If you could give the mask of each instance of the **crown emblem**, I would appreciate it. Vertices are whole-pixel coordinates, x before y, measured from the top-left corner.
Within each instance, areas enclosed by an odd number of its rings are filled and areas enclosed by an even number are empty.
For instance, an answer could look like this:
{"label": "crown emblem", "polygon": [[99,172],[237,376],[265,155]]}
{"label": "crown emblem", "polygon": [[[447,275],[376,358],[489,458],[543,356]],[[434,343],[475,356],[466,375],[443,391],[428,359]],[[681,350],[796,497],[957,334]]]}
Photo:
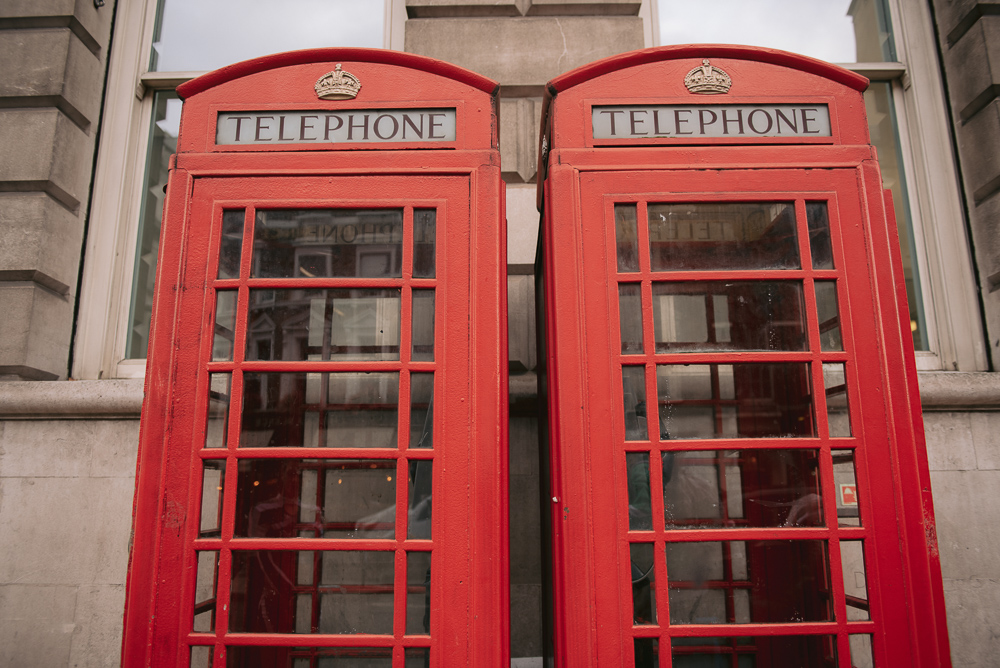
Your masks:
{"label": "crown emblem", "polygon": [[328,100],[339,100],[352,99],[356,97],[361,87],[359,79],[352,74],[342,71],[342,65],[338,63],[335,70],[325,74],[315,83],[315,90],[318,98]]}
{"label": "crown emblem", "polygon": [[721,94],[729,92],[732,82],[730,76],[718,67],[711,66],[709,60],[705,59],[700,66],[693,69],[684,77],[684,84],[691,93],[705,94]]}

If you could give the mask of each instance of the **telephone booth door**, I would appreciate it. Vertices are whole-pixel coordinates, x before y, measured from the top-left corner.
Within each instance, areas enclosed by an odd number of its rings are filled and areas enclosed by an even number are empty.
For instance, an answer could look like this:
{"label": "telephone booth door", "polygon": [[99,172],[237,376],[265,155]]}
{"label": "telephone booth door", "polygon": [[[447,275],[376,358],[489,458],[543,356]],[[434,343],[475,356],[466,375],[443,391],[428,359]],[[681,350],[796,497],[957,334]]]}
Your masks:
{"label": "telephone booth door", "polygon": [[[949,663],[915,379],[894,226],[865,129],[860,93],[866,82],[818,62],[747,47],[685,47],[636,52],[562,77],[551,84],[543,223],[542,263],[549,425],[554,653],[557,665],[742,668],[941,666]],[[824,143],[801,137],[676,137],[666,118],[681,109],[696,128],[714,117],[746,120],[755,108],[792,120],[793,109],[817,107],[832,120]],[[701,72],[707,61],[731,77],[734,99],[720,94],[707,102],[684,87],[685,74]],[[642,128],[643,111],[661,111],[663,137],[635,136]],[[600,113],[615,109],[623,137],[601,138]],[[649,82],[645,98],[635,96],[635,81]],[[751,117],[763,130],[765,113]]]}
{"label": "telephone booth door", "polygon": [[[178,153],[173,159],[163,226],[144,409],[122,665],[267,667],[384,666],[506,665],[507,645],[504,231],[495,129],[494,83],[428,58],[360,49],[332,49],[281,54],[211,73],[178,89],[185,101]],[[361,85],[354,99],[317,97],[324,81],[350,87],[349,76]]]}

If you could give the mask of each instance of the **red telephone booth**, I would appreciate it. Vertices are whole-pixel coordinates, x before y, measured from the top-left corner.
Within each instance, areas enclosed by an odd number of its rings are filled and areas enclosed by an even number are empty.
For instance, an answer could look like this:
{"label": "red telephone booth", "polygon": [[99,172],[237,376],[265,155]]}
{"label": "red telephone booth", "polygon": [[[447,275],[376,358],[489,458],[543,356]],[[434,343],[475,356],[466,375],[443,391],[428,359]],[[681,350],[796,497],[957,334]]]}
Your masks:
{"label": "red telephone booth", "polygon": [[184,103],[177,153],[172,161],[162,233],[143,414],[122,665],[278,667],[357,666],[499,666],[508,664],[505,231],[497,133],[497,84],[470,72],[420,56],[364,49],[320,49],[275,55],[229,66],[178,87]]}
{"label": "red telephone booth", "polygon": [[625,54],[580,68],[549,82],[543,121],[540,204],[543,214],[540,269],[549,457],[553,645],[558,666],[819,668],[943,666],[950,663],[912,346],[893,216],[869,139],[862,95],[868,80],[833,65],[771,49],[710,45],[659,48]]}

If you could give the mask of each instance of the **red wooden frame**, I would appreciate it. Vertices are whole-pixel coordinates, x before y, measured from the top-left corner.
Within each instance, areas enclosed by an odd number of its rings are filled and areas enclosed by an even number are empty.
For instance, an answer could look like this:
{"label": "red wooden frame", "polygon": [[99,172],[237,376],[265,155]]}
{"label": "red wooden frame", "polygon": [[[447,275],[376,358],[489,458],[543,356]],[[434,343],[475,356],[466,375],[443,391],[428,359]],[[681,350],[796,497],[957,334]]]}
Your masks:
{"label": "red wooden frame", "polygon": [[[539,203],[543,213],[541,270],[549,441],[554,655],[558,666],[636,665],[636,639],[647,652],[656,640],[661,666],[671,665],[670,651],[692,653],[696,638],[716,638],[700,650],[735,657],[741,650],[758,652],[758,665],[783,665],[779,640],[739,645],[734,638],[799,638],[799,653],[812,636],[815,650],[832,654],[840,668],[851,667],[851,636],[871,635],[874,666],[950,666],[942,591],[913,358],[894,221],[869,142],[862,95],[868,80],[829,64],[773,50],[717,45],[654,48],[617,56],[565,74],[549,83],[542,121]],[[644,439],[625,440],[622,367],[641,369],[647,405],[659,405],[657,372],[661,365],[748,364],[796,362],[807,366],[813,426],[799,437],[662,439],[650,409]],[[738,623],[671,623],[671,592],[689,587],[684,581],[672,582],[664,550],[676,545],[723,541],[790,541],[822,546],[826,556],[816,566],[828,584],[811,589],[828,611],[802,621],[768,619]],[[817,452],[823,522],[814,526],[697,525],[677,529],[666,525],[660,453],[741,451],[745,453],[803,448]],[[756,144],[708,139],[698,142],[592,140],[589,109],[596,104],[726,104],[730,95],[698,96],[684,89],[684,76],[706,58],[733,77],[732,102],[791,100],[829,103],[833,134],[825,144],[763,141]],[[781,280],[801,284],[807,346],[802,350],[654,350],[651,287],[658,283]],[[794,202],[800,269],[654,271],[650,266],[646,203],[747,202]],[[657,624],[633,624],[631,545],[651,544],[654,558],[653,586]],[[771,583],[772,599],[791,596],[791,587],[774,587],[782,562],[767,567],[764,543],[745,543],[750,575],[737,577],[727,568],[724,578],[701,586],[730,591]],[[653,528],[630,530],[628,505],[634,484],[626,470],[625,453],[647,453]],[[838,523],[833,452],[852,451],[860,503],[860,526]],[[844,365],[852,436],[830,436],[826,405],[823,364]],[[622,353],[619,329],[619,284],[640,285],[644,353]],[[639,270],[624,273],[617,268],[614,206],[627,202],[637,206]],[[822,351],[814,281],[836,281],[843,350]],[[834,268],[812,268],[806,203],[827,202]],[[867,602],[845,589],[840,543],[863,540]],[[726,619],[736,620],[730,600]]]}
{"label": "red wooden frame", "polygon": [[[138,465],[122,659],[122,665],[188,666],[190,647],[208,646],[215,665],[225,665],[227,652],[240,647],[307,648],[278,652],[289,662],[336,650],[390,655],[396,667],[429,648],[431,666],[466,665],[499,666],[509,664],[509,605],[507,499],[506,267],[502,185],[499,172],[496,83],[460,68],[411,54],[362,49],[318,49],[255,59],[205,75],[177,89],[185,100],[177,155],[172,158],[161,236]],[[309,373],[325,380],[327,374],[349,371],[398,375],[397,447],[241,447],[246,373]],[[431,538],[407,535],[407,512],[394,512],[392,520],[374,520],[367,530],[392,531],[392,537],[328,538],[316,530],[343,530],[335,517],[303,523],[297,507],[283,510],[288,529],[278,537],[235,534],[240,462],[264,471],[270,461],[290,472],[283,484],[297,496],[299,470],[365,461],[394,481],[393,507],[407,511],[411,462],[432,464],[434,493]],[[389,360],[272,361],[246,359],[251,290],[359,289],[399,289],[399,355]],[[253,268],[255,213],[258,209],[387,209],[402,211],[402,271],[398,278],[257,278]],[[222,110],[403,108],[415,106],[456,108],[457,134],[454,142],[350,145],[215,146],[215,118]],[[392,592],[391,633],[316,634],[318,608],[313,609],[309,633],[278,632],[228,623],[242,604],[229,596],[236,562],[263,553],[287,575],[297,568],[290,550],[314,551],[312,585],[290,579],[280,601],[269,608],[282,629],[289,629],[297,595],[317,597],[321,591],[383,595]],[[367,584],[316,580],[321,556],[360,550],[392,554],[390,581]],[[410,374],[434,374],[433,448],[409,446]],[[409,594],[425,594],[424,585],[408,585],[407,554],[431,554],[430,634],[408,634],[405,617]],[[435,290],[434,360],[410,359],[411,292],[416,289]],[[424,278],[413,276],[414,208],[436,210],[436,274]],[[234,277],[218,277],[223,212],[243,211],[240,269]],[[336,64],[363,80],[362,94],[350,101],[318,101],[312,85]],[[211,375],[229,374],[225,441],[212,448],[206,443]],[[216,296],[224,290],[237,294],[231,357],[213,360]],[[199,564],[217,557],[212,597],[196,596]],[[218,495],[203,493],[203,461],[225,468]],[[218,529],[202,532],[200,504],[218,502]],[[195,614],[212,615],[212,629],[192,631]]]}

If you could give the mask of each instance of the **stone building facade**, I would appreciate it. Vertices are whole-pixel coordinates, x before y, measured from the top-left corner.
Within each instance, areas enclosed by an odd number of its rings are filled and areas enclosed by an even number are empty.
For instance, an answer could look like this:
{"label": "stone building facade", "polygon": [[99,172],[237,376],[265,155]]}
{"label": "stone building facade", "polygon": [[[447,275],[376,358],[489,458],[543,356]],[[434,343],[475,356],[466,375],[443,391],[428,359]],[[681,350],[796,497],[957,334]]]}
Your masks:
{"label": "stone building facade", "polygon": [[[156,18],[156,2],[137,0],[5,0],[0,12],[0,227],[0,666],[111,666],[119,662],[142,385],[142,359],[129,359],[122,344],[130,317],[127,285],[135,268],[137,197],[152,98],[150,91],[169,89],[192,74],[147,71],[143,49]],[[888,3],[903,59],[883,64],[858,63],[854,69],[889,83],[904,140],[909,207],[914,210],[927,342],[918,361],[953,662],[968,667],[994,665],[1000,642],[994,630],[1000,623],[1000,536],[994,529],[1000,506],[1000,264],[1000,3],[970,0],[902,0]],[[535,205],[538,123],[544,83],[556,75],[600,58],[658,44],[658,8],[647,0],[387,0],[384,45],[453,62],[501,83],[501,147],[509,226],[511,614],[513,666],[540,666],[542,602],[533,281],[538,215]]]}

